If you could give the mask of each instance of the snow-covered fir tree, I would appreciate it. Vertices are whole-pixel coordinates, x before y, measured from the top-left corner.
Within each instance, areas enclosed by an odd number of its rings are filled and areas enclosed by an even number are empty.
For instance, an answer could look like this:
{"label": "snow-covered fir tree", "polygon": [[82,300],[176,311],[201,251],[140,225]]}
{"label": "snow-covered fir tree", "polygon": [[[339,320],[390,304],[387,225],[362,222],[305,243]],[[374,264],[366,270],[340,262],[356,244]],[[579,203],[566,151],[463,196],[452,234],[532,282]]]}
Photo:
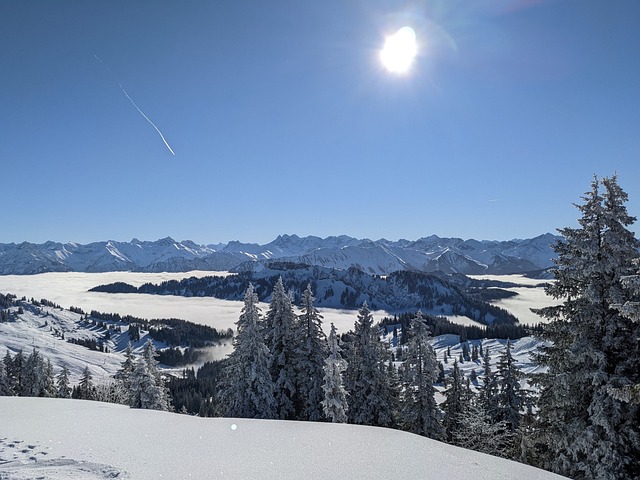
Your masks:
{"label": "snow-covered fir tree", "polygon": [[491,365],[491,353],[490,348],[487,348],[484,353],[483,360],[483,383],[480,389],[478,402],[484,414],[490,418],[492,422],[496,422],[498,414],[497,398],[498,390],[498,385],[496,375],[492,370]]}
{"label": "snow-covered fir tree", "polygon": [[11,388],[15,395],[21,396],[25,395],[23,382],[25,363],[25,359],[22,350],[19,350],[12,358],[8,350],[4,359],[5,367],[9,380],[11,384]]}
{"label": "snow-covered fir tree", "polygon": [[465,409],[465,396],[463,380],[458,364],[457,360],[454,360],[453,367],[450,378],[448,380],[448,386],[444,391],[445,399],[441,406],[444,412],[443,426],[444,428],[444,439],[451,444],[454,440],[456,432],[461,431],[461,419]]}
{"label": "snow-covered fir tree", "polygon": [[56,397],[61,398],[71,398],[71,389],[69,377],[69,370],[65,364],[57,376],[56,383]]}
{"label": "snow-covered fir tree", "polygon": [[149,409],[167,411],[170,406],[170,399],[168,391],[164,384],[158,365],[158,361],[155,359],[156,351],[152,341],[148,339],[144,347],[143,355],[138,361],[135,369],[131,377],[130,396],[130,406],[133,408]]}
{"label": "snow-covered fir tree", "polygon": [[269,368],[270,360],[270,352],[266,345],[260,326],[260,310],[258,306],[258,296],[254,292],[253,287],[250,283],[244,295],[244,304],[241,315],[236,323],[236,333],[233,343],[235,348],[225,361],[223,376],[221,383],[219,403],[222,415],[230,417],[259,418],[276,418],[276,406],[273,391],[273,382]]}
{"label": "snow-covered fir tree", "polygon": [[11,387],[11,383],[5,367],[5,363],[4,359],[0,359],[0,396],[8,396],[13,395],[13,391]]}
{"label": "snow-covered fir tree", "polygon": [[322,384],[324,379],[324,363],[327,356],[327,340],[322,328],[322,317],[314,305],[314,298],[312,294],[311,285],[308,285],[302,296],[302,312],[298,318],[297,330],[295,335],[298,348],[295,353],[294,364],[296,372],[297,396],[298,401],[296,417],[300,420],[320,421],[324,418],[322,403],[324,396],[324,392]]}
{"label": "snow-covered fir tree", "polygon": [[47,359],[46,363],[44,367],[44,382],[43,391],[41,396],[50,397],[56,397],[57,395],[56,381],[53,368],[50,359]]}
{"label": "snow-covered fir tree", "polygon": [[[115,375],[116,381],[120,383],[124,391],[129,395],[131,391],[131,386],[132,376],[136,366],[135,359],[131,342],[129,341],[124,352],[125,360],[121,363],[121,367]],[[128,399],[126,403],[130,403]]]}
{"label": "snow-covered fir tree", "polygon": [[640,405],[616,399],[610,392],[614,389],[638,382],[640,374],[639,325],[620,313],[616,306],[632,300],[621,279],[634,274],[633,262],[638,256],[638,241],[628,228],[636,220],[626,211],[627,194],[618,186],[616,176],[602,179],[594,178],[590,191],[583,196],[584,203],[577,206],[581,213],[578,228],[565,228],[558,230],[564,238],[554,246],[558,255],[554,272],[556,281],[546,287],[547,294],[562,301],[561,305],[546,307],[538,312],[550,322],[544,327],[543,338],[549,342],[538,357],[538,361],[547,371],[536,378],[540,389],[537,436],[542,467],[573,478],[623,479],[640,478]]}
{"label": "snow-covered fir tree", "polygon": [[521,413],[525,404],[525,392],[521,389],[520,384],[521,373],[515,363],[511,350],[511,342],[507,340],[503,354],[499,358],[497,368],[498,392],[496,396],[497,410],[496,420],[505,422],[511,432],[515,432],[520,427]]}
{"label": "snow-covered fir tree", "polygon": [[76,398],[88,400],[94,400],[94,388],[93,377],[90,370],[88,366],[86,366],[81,377],[77,390],[77,394]]}
{"label": "snow-covered fir tree", "polygon": [[357,424],[379,426],[391,426],[395,424],[395,414],[390,407],[396,394],[392,390],[388,377],[386,365],[387,355],[384,347],[380,341],[377,329],[374,327],[372,315],[365,301],[359,312],[352,337],[352,342],[348,349],[347,388],[350,394],[349,415],[349,422]]}
{"label": "snow-covered fir tree", "polygon": [[438,372],[438,366],[435,351],[430,343],[431,333],[422,312],[418,311],[410,323],[411,333],[410,338],[406,345],[406,350],[403,355],[404,360],[404,376],[407,380],[402,404],[401,413],[403,428],[413,433],[436,439],[443,438],[443,429],[438,417],[438,408],[435,399],[435,390],[434,385]]}
{"label": "snow-covered fir tree", "polygon": [[348,403],[347,398],[348,394],[344,387],[342,373],[347,369],[347,362],[342,358],[335,327],[332,322],[328,343],[329,354],[325,361],[324,370],[324,382],[322,386],[324,393],[324,398],[321,403],[322,405],[324,416],[335,423],[343,423],[347,422]]}
{"label": "snow-covered fir tree", "polygon": [[22,394],[23,396],[38,397],[45,396],[46,373],[44,360],[37,349],[34,348],[24,364]]}
{"label": "snow-covered fir tree", "polygon": [[286,293],[281,276],[274,287],[268,311],[263,322],[263,329],[265,337],[265,341],[270,353],[270,370],[273,382],[273,393],[276,404],[276,419],[296,419],[296,404],[299,403],[297,387],[296,353],[298,349],[297,340],[295,333],[297,331],[296,318],[290,298]]}
{"label": "snow-covered fir tree", "polygon": [[[632,275],[624,276],[621,279],[623,286],[628,290],[629,295],[632,299],[628,300],[623,304],[616,306],[620,313],[635,323],[640,323],[640,259],[636,259],[634,263],[637,273]],[[611,388],[610,393],[613,397],[618,399],[618,400],[640,404],[640,382],[630,379],[629,384]]]}

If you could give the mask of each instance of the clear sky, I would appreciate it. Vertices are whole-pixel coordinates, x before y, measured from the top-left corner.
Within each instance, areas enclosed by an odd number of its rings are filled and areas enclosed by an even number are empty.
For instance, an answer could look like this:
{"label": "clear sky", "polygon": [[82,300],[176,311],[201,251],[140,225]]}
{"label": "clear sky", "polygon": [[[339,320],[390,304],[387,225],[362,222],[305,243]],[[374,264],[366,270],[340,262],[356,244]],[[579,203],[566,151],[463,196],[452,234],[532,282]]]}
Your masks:
{"label": "clear sky", "polygon": [[[588,189],[592,176],[618,174],[620,184],[629,195],[628,212],[640,217],[640,1],[636,0],[383,0],[54,1],[1,0],[0,5],[0,195],[2,210],[0,242],[152,240],[167,236],[204,243],[239,241],[265,243],[282,233],[324,236],[345,234],[361,238],[414,239],[432,234],[482,239],[527,238],[575,224],[579,213],[573,206]],[[387,36],[406,24],[415,30],[419,54],[407,75],[390,74],[380,63],[379,52]]]}

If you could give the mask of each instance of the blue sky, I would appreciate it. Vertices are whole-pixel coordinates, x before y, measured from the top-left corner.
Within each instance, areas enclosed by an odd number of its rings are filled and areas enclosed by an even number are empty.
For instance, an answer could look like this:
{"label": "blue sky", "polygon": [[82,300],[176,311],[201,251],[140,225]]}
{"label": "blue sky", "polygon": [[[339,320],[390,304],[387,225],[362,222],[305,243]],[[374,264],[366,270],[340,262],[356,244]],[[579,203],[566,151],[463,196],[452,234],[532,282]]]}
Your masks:
{"label": "blue sky", "polygon": [[[210,1],[41,1],[5,0],[0,3],[0,195],[4,212],[0,242],[148,240],[169,236],[204,243],[239,241],[266,243],[281,233],[324,236],[345,234],[361,238],[414,239],[432,234],[483,239],[526,238],[575,224],[579,213],[573,206],[588,189],[592,176],[618,174],[621,186],[629,195],[628,212],[640,216],[640,2],[633,0],[502,0],[376,1],[372,0]],[[386,36],[406,24],[416,30],[420,53],[409,75],[397,76],[385,71],[377,58]],[[174,157],[151,124],[133,107],[118,83],[162,133],[175,153]]]}

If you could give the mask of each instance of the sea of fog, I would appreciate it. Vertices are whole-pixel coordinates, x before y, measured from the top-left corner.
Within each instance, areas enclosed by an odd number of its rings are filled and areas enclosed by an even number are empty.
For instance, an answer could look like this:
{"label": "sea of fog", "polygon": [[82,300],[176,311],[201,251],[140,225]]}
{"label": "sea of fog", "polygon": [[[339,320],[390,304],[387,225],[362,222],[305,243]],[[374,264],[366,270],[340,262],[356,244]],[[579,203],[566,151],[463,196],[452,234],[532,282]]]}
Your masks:
{"label": "sea of fog", "polygon": [[[125,282],[136,287],[148,282],[158,283],[168,280],[179,280],[184,278],[217,275],[227,275],[228,272],[192,271],[184,273],[153,273],[119,272],[95,273],[62,272],[46,273],[34,275],[12,275],[0,276],[0,293],[11,293],[21,297],[50,300],[65,308],[78,307],[87,312],[94,310],[107,313],[127,314],[147,319],[162,318],[178,318],[223,330],[234,328],[241,311],[244,302],[224,300],[208,297],[188,297],[139,294],[114,294],[88,291],[95,286],[117,282]],[[332,322],[340,332],[352,329],[357,315],[356,311],[321,308],[319,310],[323,316],[327,333]],[[383,311],[373,311],[374,317],[378,319],[389,314]],[[260,307],[265,313],[269,305],[261,302]]]}
{"label": "sea of fog", "polygon": [[[222,300],[209,297],[187,297],[140,294],[113,294],[87,291],[98,285],[116,282],[125,282],[138,287],[146,282],[157,283],[168,280],[177,280],[194,276],[226,275],[227,272],[193,271],[184,273],[146,273],[124,272],[91,273],[61,272],[32,275],[12,275],[0,276],[0,293],[9,293],[39,300],[45,298],[67,308],[72,306],[81,308],[85,311],[97,310],[102,312],[126,314],[148,319],[159,318],[178,318],[224,330],[234,328],[243,304],[239,301]],[[518,293],[517,297],[493,302],[517,316],[522,323],[538,323],[541,318],[531,312],[530,308],[540,308],[554,303],[540,287],[534,287],[542,282],[517,275],[490,277],[516,283],[523,286],[508,288]],[[340,332],[352,329],[357,315],[355,311],[320,308],[326,330],[332,322]],[[465,317],[451,317],[456,323],[471,324],[476,323]],[[380,319],[389,313],[375,310],[373,318]],[[265,313],[269,305],[260,304]]]}

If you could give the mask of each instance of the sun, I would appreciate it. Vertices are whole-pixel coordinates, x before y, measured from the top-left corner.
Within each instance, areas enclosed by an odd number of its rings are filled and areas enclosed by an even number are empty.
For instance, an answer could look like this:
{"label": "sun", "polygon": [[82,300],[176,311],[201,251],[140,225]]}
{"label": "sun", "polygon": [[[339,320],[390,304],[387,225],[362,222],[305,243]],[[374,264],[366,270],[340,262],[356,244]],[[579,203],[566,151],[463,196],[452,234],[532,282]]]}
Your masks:
{"label": "sun", "polygon": [[414,62],[418,50],[415,31],[410,26],[404,26],[392,35],[388,36],[380,53],[380,60],[382,64],[389,72],[397,74],[403,74],[408,72]]}

